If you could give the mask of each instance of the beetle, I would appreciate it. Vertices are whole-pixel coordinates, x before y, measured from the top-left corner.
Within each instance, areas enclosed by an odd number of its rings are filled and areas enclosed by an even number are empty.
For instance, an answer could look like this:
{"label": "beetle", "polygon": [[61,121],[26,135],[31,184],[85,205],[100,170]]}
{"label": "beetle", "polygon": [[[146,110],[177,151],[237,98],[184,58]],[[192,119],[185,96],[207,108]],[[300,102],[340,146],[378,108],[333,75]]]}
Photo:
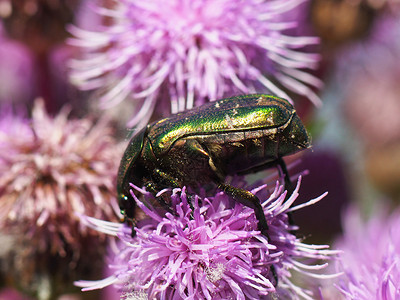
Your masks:
{"label": "beetle", "polygon": [[[285,176],[285,185],[290,185],[290,180],[282,157],[289,155],[310,147],[310,137],[292,105],[285,99],[263,94],[250,94],[217,100],[171,116],[148,125],[132,137],[122,158],[118,175],[117,190],[121,211],[127,221],[134,222],[136,202],[129,196],[130,183],[139,186],[144,186],[155,195],[160,190],[167,187],[173,188],[186,186],[195,187],[213,183],[236,201],[254,209],[260,231],[267,236],[268,225],[259,199],[247,190],[235,187],[225,182],[226,176],[238,174],[243,175],[279,165]],[[158,199],[165,206],[169,206],[162,199]]]}

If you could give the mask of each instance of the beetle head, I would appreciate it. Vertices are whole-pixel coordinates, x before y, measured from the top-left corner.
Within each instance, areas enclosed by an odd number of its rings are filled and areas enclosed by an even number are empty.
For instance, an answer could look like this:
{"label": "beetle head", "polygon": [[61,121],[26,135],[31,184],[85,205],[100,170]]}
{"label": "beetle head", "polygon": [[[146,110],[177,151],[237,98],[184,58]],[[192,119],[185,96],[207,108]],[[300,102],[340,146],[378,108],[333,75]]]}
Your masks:
{"label": "beetle head", "polygon": [[145,137],[147,133],[148,127],[145,127],[134,135],[131,139],[125,151],[121,161],[118,173],[117,184],[117,188],[118,200],[121,211],[127,219],[133,219],[135,213],[135,209],[136,205],[135,200],[131,197],[130,190],[131,190],[130,183],[133,183],[139,186],[143,185],[142,184],[140,175],[135,168],[138,164],[138,160],[141,156]]}

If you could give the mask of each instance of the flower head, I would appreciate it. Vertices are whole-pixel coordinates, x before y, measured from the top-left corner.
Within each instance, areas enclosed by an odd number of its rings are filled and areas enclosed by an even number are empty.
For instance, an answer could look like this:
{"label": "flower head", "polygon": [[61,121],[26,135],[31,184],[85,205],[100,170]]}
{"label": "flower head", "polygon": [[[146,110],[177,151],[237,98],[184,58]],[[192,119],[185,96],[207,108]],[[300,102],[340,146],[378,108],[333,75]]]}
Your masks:
{"label": "flower head", "polygon": [[390,215],[381,211],[376,213],[368,222],[362,221],[360,213],[353,208],[347,212],[344,222],[344,235],[337,241],[336,248],[343,250],[339,267],[344,270],[345,276],[341,277],[339,284],[340,290],[347,299],[358,299],[362,300],[371,299],[381,299],[394,300],[400,298],[400,237],[398,233],[400,229],[400,212],[396,211]]}
{"label": "flower head", "polygon": [[[103,287],[112,284],[117,285],[125,298],[130,299],[144,295],[149,298],[174,299],[258,299],[286,293],[293,299],[299,298],[312,299],[312,293],[295,285],[291,280],[291,271],[318,277],[317,272],[327,265],[309,265],[313,260],[329,258],[336,253],[325,246],[306,245],[293,235],[296,226],[290,225],[287,213],[297,209],[301,206],[291,207],[297,196],[298,186],[292,196],[285,202],[286,193],[278,183],[273,191],[269,191],[262,186],[251,191],[264,199],[263,206],[268,222],[268,237],[261,235],[258,230],[254,210],[235,202],[222,192],[216,192],[215,196],[206,198],[188,195],[185,189],[175,189],[170,197],[176,214],[162,213],[145,205],[136,198],[137,205],[151,218],[141,221],[136,228],[136,236],[132,238],[131,229],[124,225],[105,222],[83,216],[84,221],[99,230],[117,236],[120,240],[120,248],[110,267],[115,274],[105,279],[95,282],[80,281],[77,284],[87,290]],[[145,202],[152,201],[152,196],[143,191]],[[307,205],[320,200],[323,196],[310,201]]]}
{"label": "flower head", "polygon": [[20,267],[11,267],[13,271],[29,277],[30,271],[40,272],[43,263],[53,270],[61,265],[60,261],[56,263],[49,257],[67,259],[66,268],[70,274],[70,267],[74,265],[87,254],[100,253],[105,240],[95,232],[81,225],[76,213],[83,213],[96,217],[112,220],[117,220],[113,204],[115,200],[114,184],[122,147],[115,142],[110,125],[104,120],[100,120],[94,124],[90,119],[69,120],[66,109],[55,117],[51,117],[45,112],[42,101],[35,102],[31,121],[21,115],[3,111],[0,127],[0,231],[13,234],[16,244],[13,248],[15,262]]}
{"label": "flower head", "polygon": [[385,16],[378,19],[368,39],[355,45],[342,55],[342,59],[337,61],[338,67],[337,77],[345,102],[344,110],[350,123],[364,141],[370,146],[386,145],[400,141],[400,121],[398,117],[400,110],[400,104],[398,97],[400,90],[398,83],[398,79],[400,75],[400,65],[392,62],[400,61],[400,42],[398,38],[400,34],[400,18],[396,16],[390,17]]}
{"label": "flower head", "polygon": [[[31,123],[21,117],[16,116],[7,118],[11,126],[0,126],[0,147],[9,150],[0,152],[0,200],[1,228],[6,228],[15,224],[22,226],[26,225],[29,232],[34,235],[36,231],[48,230],[49,243],[56,252],[63,252],[63,242],[72,243],[76,242],[70,226],[83,234],[88,230],[79,226],[75,212],[88,214],[92,216],[110,219],[115,219],[115,214],[111,202],[115,198],[114,187],[114,182],[122,149],[114,140],[112,136],[112,130],[105,120],[101,120],[94,125],[89,119],[75,120],[67,120],[68,112],[64,111],[54,118],[47,115],[41,101],[35,103]],[[38,246],[42,246],[43,239]]]}
{"label": "flower head", "polygon": [[164,115],[169,111],[167,104],[171,106],[171,112],[174,113],[200,105],[204,102],[238,94],[257,92],[268,92],[284,98],[290,98],[283,88],[307,97],[317,105],[320,101],[310,86],[319,87],[321,82],[306,71],[317,67],[318,54],[302,52],[301,48],[318,42],[317,38],[288,35],[286,31],[297,26],[296,22],[290,19],[290,12],[299,6],[304,0],[249,1],[229,0],[159,1],[121,0],[110,9],[98,8],[97,12],[112,24],[107,26],[100,26],[97,32],[83,30],[72,26],[70,30],[76,38],[70,42],[84,50],[84,58],[72,62],[71,80],[84,90],[103,89],[100,101],[105,109],[114,106],[127,98],[138,101],[135,107],[140,107],[138,114],[128,122],[130,126],[147,123],[153,111],[157,101],[161,100],[163,104],[157,106],[157,113]]}

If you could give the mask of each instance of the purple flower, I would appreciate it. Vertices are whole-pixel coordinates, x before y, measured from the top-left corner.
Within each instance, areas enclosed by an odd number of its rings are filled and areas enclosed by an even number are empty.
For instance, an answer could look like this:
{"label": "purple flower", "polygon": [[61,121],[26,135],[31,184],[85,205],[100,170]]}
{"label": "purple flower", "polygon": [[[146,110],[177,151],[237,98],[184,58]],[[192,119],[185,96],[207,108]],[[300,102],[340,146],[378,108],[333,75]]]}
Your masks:
{"label": "purple flower", "polygon": [[[368,38],[350,48],[348,52],[341,56],[337,63],[338,67],[336,89],[334,97],[343,100],[341,109],[347,119],[338,124],[349,124],[357,135],[358,139],[365,148],[363,155],[365,170],[369,180],[379,190],[393,199],[398,199],[400,194],[399,185],[400,175],[398,166],[393,163],[393,157],[399,154],[400,144],[400,103],[399,98],[400,88],[399,84],[400,72],[400,47],[400,16],[390,16],[384,14],[376,20]],[[355,154],[353,143],[350,151]],[[354,132],[346,128],[346,132]],[[337,96],[337,90],[341,94]],[[333,125],[332,129],[337,130]]]}
{"label": "purple flower", "polygon": [[307,97],[316,104],[320,104],[320,100],[310,87],[321,87],[321,82],[307,71],[317,67],[318,55],[301,51],[303,47],[318,43],[318,38],[288,35],[287,30],[295,28],[298,24],[290,18],[303,0],[249,1],[233,0],[202,0],[184,1],[178,0],[166,1],[154,0],[148,1],[122,0],[109,9],[97,7],[97,11],[110,25],[99,26],[98,31],[89,31],[74,27],[69,28],[75,37],[71,43],[81,48],[84,53],[82,58],[71,62],[71,80],[84,90],[100,90],[100,101],[103,108],[111,108],[126,99],[134,100],[138,113],[129,122],[129,126],[146,124],[157,105],[157,114],[168,115],[170,111],[174,113],[200,105],[208,101],[232,95],[256,92],[268,92],[284,98],[291,99],[284,89]]}
{"label": "purple flower", "polygon": [[[104,252],[105,240],[96,232],[81,225],[75,213],[84,213],[101,219],[117,220],[117,208],[114,189],[117,170],[123,147],[114,140],[112,128],[106,120],[99,120],[95,123],[89,119],[68,120],[68,110],[63,111],[55,117],[51,117],[45,112],[42,101],[36,101],[30,121],[18,114],[12,114],[10,110],[1,113],[0,133],[0,231],[11,234],[15,239],[11,257],[7,262],[10,266],[9,274],[17,276],[20,285],[25,285],[39,273],[50,272],[52,279],[59,280],[73,275],[77,264],[89,256],[92,262]],[[37,285],[23,288],[32,288],[36,293]],[[57,290],[60,291],[60,282],[57,282]],[[65,274],[58,277],[52,273]]]}
{"label": "purple flower", "polygon": [[12,136],[20,135],[25,137],[33,135],[29,125],[29,121],[26,116],[26,112],[19,108],[14,108],[10,103],[0,105],[0,151],[4,151],[7,150],[8,144],[8,139]]}
{"label": "purple flower", "polygon": [[9,103],[17,103],[30,104],[36,91],[36,85],[34,72],[35,64],[33,53],[22,43],[8,39],[3,31],[2,25],[0,20],[0,99],[0,103],[8,102]]}
{"label": "purple flower", "polygon": [[340,289],[346,299],[368,300],[373,299],[392,300],[399,299],[400,295],[400,211],[395,211],[390,215],[381,211],[375,211],[370,220],[366,222],[361,219],[360,212],[353,208],[346,213],[344,221],[344,234],[336,244],[336,248],[343,250],[339,267],[344,270],[345,276],[341,277],[339,284]]}
{"label": "purple flower", "polygon": [[0,152],[0,221],[1,228],[6,228],[15,224],[19,226],[27,226],[29,233],[35,235],[36,231],[42,231],[50,228],[46,240],[37,241],[39,248],[45,247],[43,243],[49,243],[56,252],[63,252],[64,241],[75,244],[77,236],[73,235],[70,226],[81,233],[86,233],[87,229],[80,227],[75,212],[108,219],[115,219],[115,214],[111,204],[115,200],[114,183],[122,150],[122,145],[118,145],[112,136],[113,132],[109,124],[103,119],[94,124],[90,119],[74,120],[68,120],[68,113],[66,109],[54,118],[47,115],[41,101],[36,101],[31,122],[21,117],[9,115],[5,120],[10,126],[2,126],[3,120],[0,124],[0,148],[9,150]]}
{"label": "purple flower", "polygon": [[[296,285],[291,279],[291,272],[320,278],[331,276],[318,273],[327,264],[313,265],[316,260],[331,258],[337,253],[326,246],[306,245],[291,232],[298,228],[288,222],[288,213],[316,202],[323,198],[325,194],[304,204],[291,207],[298,195],[300,179],[296,189],[289,199],[285,201],[286,193],[278,183],[271,192],[263,186],[251,190],[261,199],[267,199],[262,202],[269,226],[268,237],[261,235],[257,228],[257,221],[252,209],[235,202],[222,192],[216,192],[214,197],[202,198],[196,195],[188,197],[185,189],[174,189],[171,196],[172,206],[176,208],[176,215],[158,211],[145,204],[155,200],[150,194],[135,187],[134,188],[144,194],[144,204],[134,196],[138,206],[150,217],[139,222],[136,228],[136,236],[132,238],[131,229],[124,225],[107,222],[87,217],[82,217],[83,221],[98,230],[118,237],[120,241],[116,256],[109,267],[113,271],[113,275],[101,281],[80,281],[75,284],[86,290],[101,288],[113,284],[119,288],[124,299],[138,298],[159,299],[260,299],[286,295],[293,299],[301,298],[312,299],[312,292]],[[188,198],[193,206],[192,211]]]}
{"label": "purple flower", "polygon": [[350,123],[364,141],[370,146],[385,145],[398,142],[400,138],[400,120],[398,116],[400,112],[400,102],[398,98],[399,91],[398,80],[400,76],[400,65],[394,62],[400,61],[400,41],[398,37],[400,33],[400,16],[389,17],[384,15],[376,23],[368,39],[353,46],[345,53],[341,55],[342,60],[338,60],[338,69],[337,76],[339,85],[343,95],[345,105],[344,110]]}

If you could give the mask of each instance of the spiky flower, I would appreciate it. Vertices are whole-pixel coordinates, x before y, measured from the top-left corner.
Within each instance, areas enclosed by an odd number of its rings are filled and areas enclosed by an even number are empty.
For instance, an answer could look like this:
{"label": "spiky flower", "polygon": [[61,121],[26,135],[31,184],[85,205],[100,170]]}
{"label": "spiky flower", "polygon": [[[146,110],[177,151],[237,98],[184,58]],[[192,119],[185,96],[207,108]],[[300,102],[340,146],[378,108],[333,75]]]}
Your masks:
{"label": "spiky flower", "polygon": [[339,284],[340,289],[346,299],[354,299],[365,300],[369,299],[384,300],[392,300],[399,299],[400,295],[400,235],[398,234],[400,229],[400,211],[395,211],[390,215],[381,211],[375,212],[372,218],[366,222],[361,219],[360,212],[353,208],[348,211],[344,221],[344,235],[337,241],[336,248],[343,250],[343,254],[341,255],[340,268],[344,270],[345,276],[341,277]]}
{"label": "spiky flower", "polygon": [[72,69],[71,78],[74,83],[86,90],[101,89],[100,101],[103,108],[109,108],[128,98],[135,101],[135,108],[139,108],[137,115],[129,121],[129,126],[146,124],[157,102],[157,113],[163,115],[170,111],[174,113],[200,105],[205,102],[237,94],[257,92],[268,92],[290,100],[284,88],[307,97],[317,105],[320,101],[310,86],[319,87],[322,83],[307,71],[317,67],[318,55],[302,51],[302,47],[319,42],[315,37],[293,36],[286,31],[299,25],[296,21],[290,19],[291,11],[296,10],[303,0],[278,0],[270,1],[248,0],[194,0],[190,1],[174,0],[169,1],[153,0],[149,1],[131,0],[121,0],[111,8],[97,8],[98,14],[106,20],[108,25],[100,26],[96,32],[84,30],[72,26],[70,30],[76,38],[70,42],[83,49],[84,57],[71,62]]}
{"label": "spiky flower", "polygon": [[114,139],[111,126],[104,120],[99,120],[95,125],[90,119],[74,120],[68,120],[68,113],[66,109],[54,118],[50,117],[45,111],[42,101],[37,101],[33,110],[33,116],[30,122],[23,118],[16,116],[12,119],[9,115],[8,126],[0,126],[0,146],[9,151],[1,151],[0,156],[0,221],[1,228],[6,228],[15,224],[29,228],[28,232],[33,235],[37,232],[47,231],[47,238],[37,242],[40,249],[51,244],[54,251],[63,253],[63,244],[67,242],[79,247],[74,233],[87,233],[87,228],[79,226],[75,212],[88,214],[95,217],[110,219],[115,219],[115,213],[111,204],[115,200],[114,184],[122,148]]}
{"label": "spiky flower", "polygon": [[[54,272],[62,264],[57,258],[66,260],[65,269],[71,271],[69,268],[77,263],[86,254],[100,253],[105,240],[95,232],[81,225],[75,213],[81,213],[110,220],[117,220],[113,204],[115,200],[114,184],[122,148],[113,138],[113,131],[109,123],[104,119],[94,123],[91,119],[69,120],[67,109],[53,118],[46,114],[42,101],[35,102],[31,121],[19,115],[3,112],[0,127],[0,231],[13,233],[15,239],[12,272],[28,277],[25,283],[22,279],[20,284],[24,284],[35,276],[31,273],[41,272],[48,267]],[[57,274],[65,279],[65,270]]]}
{"label": "spiky flower", "polygon": [[[304,275],[320,277],[327,276],[317,273],[327,265],[313,265],[311,261],[330,258],[337,253],[324,246],[306,245],[291,232],[297,228],[289,223],[287,213],[319,201],[324,195],[305,204],[290,207],[297,197],[299,185],[289,199],[285,201],[286,193],[278,183],[273,191],[268,191],[264,186],[251,190],[262,199],[266,199],[262,203],[268,222],[268,237],[261,235],[257,228],[257,222],[253,210],[235,202],[222,192],[216,192],[215,196],[201,199],[197,196],[189,196],[184,189],[174,189],[170,198],[177,214],[162,213],[145,205],[136,198],[137,205],[151,218],[141,221],[136,228],[136,236],[132,238],[131,229],[124,225],[83,217],[84,221],[98,230],[116,236],[120,239],[120,247],[110,267],[114,274],[103,280],[95,282],[81,281],[76,283],[87,291],[113,284],[120,288],[123,299],[255,299],[286,296],[292,299],[313,299],[312,292],[295,285],[291,280],[291,271]],[[134,187],[143,193],[145,201],[153,201],[151,195]]]}
{"label": "spiky flower", "polygon": [[[400,121],[398,117],[400,106],[398,99],[399,90],[398,79],[400,75],[400,65],[395,62],[400,60],[400,42],[398,38],[400,34],[400,19],[398,15],[390,17],[383,15],[375,24],[371,31],[369,38],[361,43],[354,45],[341,55],[341,59],[337,61],[338,71],[336,75],[343,94],[340,98],[344,99],[345,106],[344,110],[350,123],[364,141],[373,146],[395,143],[400,140]],[[375,116],[370,119],[371,114]]]}

